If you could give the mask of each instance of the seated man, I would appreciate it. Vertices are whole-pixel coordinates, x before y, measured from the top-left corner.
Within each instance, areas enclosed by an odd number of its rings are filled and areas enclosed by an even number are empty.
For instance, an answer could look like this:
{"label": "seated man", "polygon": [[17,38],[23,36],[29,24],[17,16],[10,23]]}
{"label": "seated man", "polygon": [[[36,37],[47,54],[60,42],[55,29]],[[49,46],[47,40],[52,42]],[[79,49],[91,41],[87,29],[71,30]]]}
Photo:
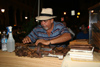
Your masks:
{"label": "seated man", "polygon": [[81,32],[78,33],[76,37],[76,39],[89,39],[89,35],[88,28],[85,24],[82,24],[81,27]]}
{"label": "seated man", "polygon": [[[36,17],[37,20],[40,20],[40,24],[42,25],[39,25],[32,30],[23,40],[23,43],[27,43],[32,42],[36,44],[34,45],[39,45],[37,44],[41,43],[45,45],[55,44],[54,45],[56,44],[57,46],[57,44],[65,42],[70,40],[71,39],[71,35],[69,31],[67,29],[63,24],[59,22],[55,22],[53,18],[57,17],[52,15],[54,14],[51,12],[53,12],[51,8],[43,8],[41,14],[41,15]],[[58,45],[58,46],[62,46],[60,45],[62,44]]]}

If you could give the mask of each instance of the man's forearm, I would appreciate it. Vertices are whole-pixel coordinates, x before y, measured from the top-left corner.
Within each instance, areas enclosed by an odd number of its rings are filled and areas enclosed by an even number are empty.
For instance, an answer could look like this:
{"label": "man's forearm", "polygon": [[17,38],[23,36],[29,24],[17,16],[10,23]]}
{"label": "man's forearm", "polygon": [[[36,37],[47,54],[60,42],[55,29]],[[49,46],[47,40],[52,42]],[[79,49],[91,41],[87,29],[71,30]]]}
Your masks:
{"label": "man's forearm", "polygon": [[50,41],[51,44],[53,44],[65,42],[71,39],[71,34],[69,33],[65,33],[60,36],[51,40]]}

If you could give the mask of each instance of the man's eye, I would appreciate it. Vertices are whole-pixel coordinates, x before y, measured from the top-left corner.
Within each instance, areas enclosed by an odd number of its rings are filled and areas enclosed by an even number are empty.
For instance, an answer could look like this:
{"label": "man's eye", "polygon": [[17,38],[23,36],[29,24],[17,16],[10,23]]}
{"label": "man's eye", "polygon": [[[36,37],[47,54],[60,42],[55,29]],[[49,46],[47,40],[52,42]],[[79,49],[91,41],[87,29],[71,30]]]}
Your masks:
{"label": "man's eye", "polygon": [[44,20],[44,22],[47,22],[47,20]]}

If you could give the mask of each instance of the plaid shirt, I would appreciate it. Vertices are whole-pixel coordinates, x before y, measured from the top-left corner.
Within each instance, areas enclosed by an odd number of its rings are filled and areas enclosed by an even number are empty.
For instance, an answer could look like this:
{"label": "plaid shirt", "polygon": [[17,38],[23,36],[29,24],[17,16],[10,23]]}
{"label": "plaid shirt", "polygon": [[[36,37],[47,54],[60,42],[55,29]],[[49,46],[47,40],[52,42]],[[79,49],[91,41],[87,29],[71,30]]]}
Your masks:
{"label": "plaid shirt", "polygon": [[54,27],[50,35],[51,36],[48,36],[46,30],[45,31],[41,25],[39,25],[32,30],[28,35],[31,39],[32,42],[34,42],[38,39],[50,40],[59,36],[63,34],[64,33],[70,33],[67,29],[62,23],[58,22],[54,22],[56,21],[52,22],[54,23]]}

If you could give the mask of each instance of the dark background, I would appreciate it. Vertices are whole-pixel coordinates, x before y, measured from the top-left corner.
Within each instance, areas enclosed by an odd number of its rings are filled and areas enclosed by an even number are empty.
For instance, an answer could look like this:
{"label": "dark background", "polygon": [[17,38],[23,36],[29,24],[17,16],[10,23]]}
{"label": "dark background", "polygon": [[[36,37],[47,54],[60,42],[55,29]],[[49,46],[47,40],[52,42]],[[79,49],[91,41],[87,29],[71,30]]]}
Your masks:
{"label": "dark background", "polygon": [[[17,40],[20,41],[24,38],[22,37],[25,37],[37,24],[38,26],[38,24],[35,19],[36,16],[38,15],[38,0],[0,0],[0,9],[2,8],[6,9],[5,13],[0,12],[0,29],[1,33],[2,31],[7,29],[5,28],[9,25],[13,26],[14,37],[16,38],[16,42]],[[57,18],[55,18],[55,21],[61,22],[61,17],[64,17],[64,21],[66,21],[67,25],[67,26],[71,28],[76,35],[78,33],[80,29],[79,28],[82,23],[89,25],[89,12],[88,8],[91,8],[89,7],[96,5],[94,4],[100,3],[100,0],[40,0],[40,10],[39,12],[41,12],[41,9],[44,8],[53,8],[54,17],[55,16],[57,16]],[[71,16],[71,10],[75,10],[75,16]],[[20,31],[19,32],[25,31],[27,33],[25,34],[26,33],[17,34],[16,32]],[[79,18],[77,18],[77,12],[80,12]],[[23,18],[26,16],[28,16],[28,19]],[[64,12],[66,12],[66,15],[64,15]],[[16,26],[13,25],[16,24]],[[23,19],[20,19],[21,18]]]}

